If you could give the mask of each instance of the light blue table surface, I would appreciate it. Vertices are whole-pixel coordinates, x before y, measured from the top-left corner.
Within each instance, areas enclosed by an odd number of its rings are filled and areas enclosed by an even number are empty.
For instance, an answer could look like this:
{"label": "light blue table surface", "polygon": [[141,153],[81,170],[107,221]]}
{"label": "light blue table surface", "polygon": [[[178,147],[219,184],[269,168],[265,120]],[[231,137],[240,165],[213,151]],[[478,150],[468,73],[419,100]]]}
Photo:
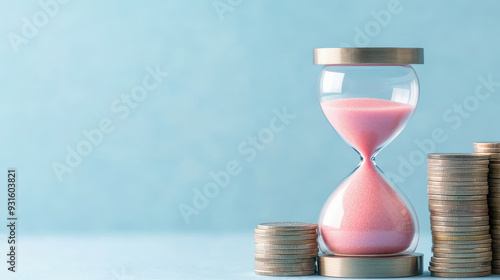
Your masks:
{"label": "light blue table surface", "polygon": [[[96,279],[119,280],[155,279],[281,279],[274,277],[256,276],[253,271],[253,263],[254,241],[252,233],[214,233],[182,234],[151,235],[120,235],[71,237],[67,236],[23,237],[19,238],[18,270],[15,274],[2,269],[0,273],[0,279],[11,279],[36,280],[49,279],[53,280],[62,279]],[[430,257],[431,245],[431,236],[422,236],[417,251],[424,253],[424,274],[418,278],[431,278],[427,268]],[[301,279],[318,278],[322,276],[297,277],[292,279]]]}

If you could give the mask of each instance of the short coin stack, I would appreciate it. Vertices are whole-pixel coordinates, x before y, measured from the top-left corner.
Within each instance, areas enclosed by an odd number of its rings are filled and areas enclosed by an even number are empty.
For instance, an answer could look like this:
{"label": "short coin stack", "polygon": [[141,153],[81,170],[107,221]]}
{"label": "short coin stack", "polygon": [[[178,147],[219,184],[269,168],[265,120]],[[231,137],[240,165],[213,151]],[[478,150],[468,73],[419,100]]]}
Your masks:
{"label": "short coin stack", "polygon": [[316,273],[316,258],[318,254],[317,232],[316,234],[317,225],[310,223],[286,222],[268,223],[259,224],[255,231],[255,242],[256,252],[254,253],[255,259],[255,273],[260,275],[275,276],[294,276],[311,275]]}
{"label": "short coin stack", "polygon": [[489,188],[488,201],[489,199],[490,231],[492,238],[492,249],[493,253],[492,268],[492,273],[496,274],[500,274],[500,143],[496,142],[491,143],[474,143],[474,151],[477,153],[487,153],[490,157],[489,172],[488,176]]}
{"label": "short coin stack", "polygon": [[429,269],[432,276],[445,277],[474,277],[487,276],[491,274],[491,263],[492,257],[487,195],[488,191],[487,177],[489,160],[488,155],[474,154],[428,154],[428,186],[429,208],[431,215],[431,228],[433,241],[432,256]]}

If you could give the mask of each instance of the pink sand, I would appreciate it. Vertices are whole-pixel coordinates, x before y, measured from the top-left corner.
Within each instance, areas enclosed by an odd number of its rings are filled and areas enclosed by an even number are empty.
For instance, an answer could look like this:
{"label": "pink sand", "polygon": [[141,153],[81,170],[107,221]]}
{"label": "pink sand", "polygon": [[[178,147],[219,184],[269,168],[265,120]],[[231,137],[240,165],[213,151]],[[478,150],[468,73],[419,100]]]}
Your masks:
{"label": "pink sand", "polygon": [[413,218],[407,206],[399,196],[382,177],[369,159],[375,150],[394,134],[400,131],[413,110],[413,106],[397,102],[378,99],[364,98],[353,98],[327,101],[321,104],[325,115],[336,130],[355,148],[360,152],[365,159],[361,165],[338,189],[325,207],[320,225],[320,233],[325,245],[335,254],[354,255],[396,254],[404,251],[409,248],[414,238],[415,230]]}
{"label": "pink sand", "polygon": [[414,106],[397,102],[380,99],[370,98],[349,98],[347,99],[339,99],[322,102],[321,106],[326,117],[339,134],[358,150],[364,158],[368,158],[374,153],[375,149],[379,147],[395,133],[401,129],[413,111]]}

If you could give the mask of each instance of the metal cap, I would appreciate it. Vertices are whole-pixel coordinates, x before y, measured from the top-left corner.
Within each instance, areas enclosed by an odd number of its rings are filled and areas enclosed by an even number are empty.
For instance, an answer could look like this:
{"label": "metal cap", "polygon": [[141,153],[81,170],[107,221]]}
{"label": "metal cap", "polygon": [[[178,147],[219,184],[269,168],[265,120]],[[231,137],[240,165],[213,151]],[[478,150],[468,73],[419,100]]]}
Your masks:
{"label": "metal cap", "polygon": [[419,253],[415,253],[408,255],[404,255],[384,257],[347,257],[332,255],[318,256],[318,274],[323,276],[336,277],[370,278],[383,278],[404,277],[421,275],[423,272],[423,254]]}
{"label": "metal cap", "polygon": [[318,48],[314,50],[314,64],[320,65],[343,64],[424,64],[424,52],[423,48]]}

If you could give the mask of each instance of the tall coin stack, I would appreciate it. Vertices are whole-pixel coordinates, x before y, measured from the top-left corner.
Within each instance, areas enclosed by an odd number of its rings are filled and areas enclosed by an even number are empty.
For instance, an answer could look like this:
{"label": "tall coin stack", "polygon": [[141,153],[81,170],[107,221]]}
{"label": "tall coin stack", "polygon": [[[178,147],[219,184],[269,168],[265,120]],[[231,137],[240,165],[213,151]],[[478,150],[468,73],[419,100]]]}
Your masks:
{"label": "tall coin stack", "polygon": [[254,253],[255,259],[255,273],[260,275],[273,276],[294,276],[311,275],[316,273],[316,258],[318,254],[317,231],[316,233],[317,225],[310,223],[284,222],[278,223],[267,223],[259,224],[255,231],[255,242],[256,252]]}
{"label": "tall coin stack", "polygon": [[492,238],[492,249],[493,253],[492,268],[492,273],[496,274],[500,274],[500,143],[474,143],[474,151],[477,153],[487,153],[490,157],[489,172],[488,176],[489,188],[488,201],[489,199],[490,231]]}
{"label": "tall coin stack", "polygon": [[488,192],[488,183],[487,179],[489,159],[488,155],[474,154],[428,154],[428,193],[433,245],[433,256],[431,260],[429,269],[432,276],[445,277],[474,277],[487,276],[491,274],[491,265],[492,255],[487,196]]}

